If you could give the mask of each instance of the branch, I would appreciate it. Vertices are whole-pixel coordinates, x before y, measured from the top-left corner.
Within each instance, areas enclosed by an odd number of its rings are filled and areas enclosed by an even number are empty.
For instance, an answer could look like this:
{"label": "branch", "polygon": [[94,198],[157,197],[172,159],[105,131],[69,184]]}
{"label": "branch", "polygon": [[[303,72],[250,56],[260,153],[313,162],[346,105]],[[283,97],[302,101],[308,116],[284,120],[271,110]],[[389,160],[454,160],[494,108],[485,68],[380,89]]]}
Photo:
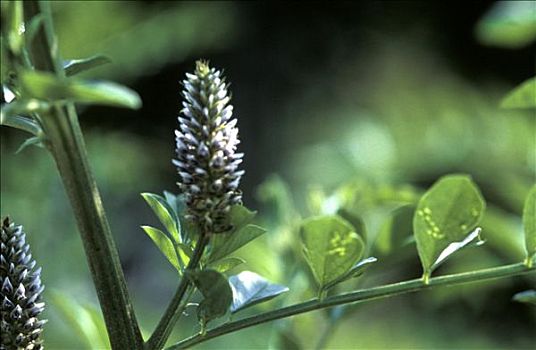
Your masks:
{"label": "branch", "polygon": [[428,284],[424,284],[421,278],[356,291],[329,297],[321,301],[316,299],[248,317],[216,327],[208,331],[204,335],[198,334],[185,339],[165,349],[167,350],[184,349],[216,337],[264,323],[293,316],[312,311],[344,304],[363,302],[414,292],[441,286],[448,286],[514,276],[532,272],[536,272],[536,267],[528,267],[522,263],[515,264],[474,271],[431,278]]}
{"label": "branch", "polygon": [[[105,321],[112,349],[142,349],[143,341],[128,293],[118,254],[105,214],[100,195],[90,169],[84,141],[73,103],[69,103],[64,106],[56,106],[42,116],[42,126],[48,141],[47,145],[52,153],[75,215],[85,251]],[[40,14],[44,15],[44,23],[40,27],[29,47],[31,59],[36,70],[52,72],[61,77],[65,76],[60,64],[53,32],[52,21],[46,2],[26,1],[23,3],[26,22]]]}

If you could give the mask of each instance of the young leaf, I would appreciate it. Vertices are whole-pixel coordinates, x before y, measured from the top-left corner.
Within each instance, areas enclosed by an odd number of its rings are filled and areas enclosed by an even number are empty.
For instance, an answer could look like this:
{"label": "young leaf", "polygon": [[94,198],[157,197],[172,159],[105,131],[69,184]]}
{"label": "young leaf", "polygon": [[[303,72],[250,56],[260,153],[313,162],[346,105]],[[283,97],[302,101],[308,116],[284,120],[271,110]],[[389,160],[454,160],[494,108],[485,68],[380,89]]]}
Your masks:
{"label": "young leaf", "polygon": [[63,67],[67,76],[71,76],[79,73],[111,62],[109,58],[103,55],[96,55],[88,58],[82,59],[68,60],[64,61]]}
{"label": "young leaf", "polygon": [[355,231],[351,224],[338,216],[335,215],[331,216],[320,216],[311,218],[304,220],[301,229],[301,235],[305,257],[321,290],[332,282],[344,275],[361,259],[365,246],[363,240]]}
{"label": "young leaf", "polygon": [[120,85],[111,82],[97,81],[91,81],[76,79],[62,79],[57,77],[53,74],[27,70],[20,73],[20,82],[25,92],[30,96],[37,99],[52,101],[65,100],[70,100],[74,102],[97,104],[136,109],[141,107],[141,100],[138,94],[132,90]]}
{"label": "young leaf", "polygon": [[533,261],[536,256],[536,185],[534,185],[530,191],[527,197],[524,205],[523,214],[523,223],[525,234],[525,242],[527,253],[527,265],[532,266]]}
{"label": "young leaf", "polygon": [[229,258],[224,258],[214,263],[209,264],[209,268],[213,269],[221,273],[224,273],[246,262],[242,259],[237,257],[227,257]]}
{"label": "young leaf", "polygon": [[475,229],[482,217],[485,206],[484,200],[478,188],[468,175],[449,175],[441,178],[423,195],[418,204],[413,220],[413,227],[419,255],[424,271],[424,278],[426,282],[441,254],[452,242],[463,242],[469,233]]}
{"label": "young leaf", "polygon": [[180,234],[180,223],[178,218],[175,212],[164,198],[158,195],[150,193],[142,193],[141,195],[149,205],[160,221],[165,227],[175,242],[176,243],[180,243],[182,242]]}
{"label": "young leaf", "polygon": [[199,305],[197,311],[198,319],[201,321],[202,327],[211,320],[223,316],[227,311],[233,300],[233,293],[229,284],[229,283],[224,275],[212,269],[198,271],[188,272],[188,276],[203,295],[204,299]]}
{"label": "young leaf", "polygon": [[504,97],[501,102],[501,108],[536,108],[536,77],[532,77],[534,78],[529,79],[518,86]]}
{"label": "young leaf", "polygon": [[271,299],[289,290],[289,288],[285,286],[271,283],[259,275],[250,271],[244,271],[236,275],[234,275],[229,278],[229,282],[233,293],[233,301],[230,310],[232,314],[245,308]]}
{"label": "young leaf", "polygon": [[150,226],[142,226],[142,228],[153,241],[159,249],[169,261],[177,270],[179,273],[183,273],[173,244],[171,240],[161,231],[157,229]]}
{"label": "young leaf", "polygon": [[257,225],[249,224],[231,234],[222,234],[214,235],[212,241],[212,250],[209,256],[209,261],[213,262],[227,256],[251,241],[265,233],[265,229]]}

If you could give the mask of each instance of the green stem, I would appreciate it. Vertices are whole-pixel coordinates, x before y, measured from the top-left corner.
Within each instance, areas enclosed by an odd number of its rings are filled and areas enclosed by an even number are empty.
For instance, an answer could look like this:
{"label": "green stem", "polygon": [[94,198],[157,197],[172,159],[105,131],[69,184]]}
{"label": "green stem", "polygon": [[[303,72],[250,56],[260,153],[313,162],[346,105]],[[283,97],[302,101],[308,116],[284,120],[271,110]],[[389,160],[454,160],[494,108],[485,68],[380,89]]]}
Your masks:
{"label": "green stem", "polygon": [[209,240],[209,234],[202,234],[194,250],[193,256],[188,265],[180,282],[176,292],[155,330],[146,344],[146,349],[153,350],[158,350],[163,348],[171,332],[173,327],[180,317],[186,304],[183,300],[185,294],[191,282],[187,275],[188,272],[193,270],[197,267],[202,256],[205,248]]}
{"label": "green stem", "polygon": [[529,268],[523,263],[514,264],[475,271],[431,278],[428,284],[424,284],[421,278],[357,291],[329,297],[321,301],[316,299],[248,317],[216,327],[208,331],[203,335],[198,334],[185,339],[165,349],[168,350],[176,350],[190,347],[216,337],[264,323],[324,308],[345,304],[370,301],[407,293],[414,292],[441,286],[447,286],[480,281],[514,276],[536,271],[536,267]]}
{"label": "green stem", "polygon": [[[116,247],[107,221],[99,192],[91,172],[84,141],[73,103],[69,103],[65,106],[55,106],[41,118],[43,129],[48,140],[47,144],[54,158],[75,215],[92,276],[106,324],[112,348],[120,350],[129,349],[143,349],[143,341],[129,296]],[[24,1],[24,10],[27,21],[40,13],[44,15],[44,22],[30,46],[30,54],[36,70],[52,72],[61,77],[65,77],[57,54],[57,46],[54,40],[51,17],[46,2]]]}

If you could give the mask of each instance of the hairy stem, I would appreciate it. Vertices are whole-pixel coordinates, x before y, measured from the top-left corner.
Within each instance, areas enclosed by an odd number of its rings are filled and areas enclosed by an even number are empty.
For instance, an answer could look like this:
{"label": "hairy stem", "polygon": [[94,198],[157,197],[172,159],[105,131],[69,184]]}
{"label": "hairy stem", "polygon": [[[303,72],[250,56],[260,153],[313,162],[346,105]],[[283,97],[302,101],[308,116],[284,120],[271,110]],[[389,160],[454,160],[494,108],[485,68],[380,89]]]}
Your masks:
{"label": "hairy stem", "polygon": [[356,291],[325,298],[321,301],[316,299],[248,317],[216,327],[208,331],[204,335],[198,334],[185,339],[165,349],[168,350],[176,350],[190,347],[216,337],[264,323],[316,310],[344,304],[363,302],[414,292],[441,286],[448,286],[514,276],[536,271],[536,267],[528,267],[522,263],[514,264],[475,271],[430,278],[429,283],[425,285],[421,278]]}
{"label": "hairy stem", "polygon": [[[44,131],[47,137],[47,145],[54,158],[75,215],[86,255],[105,321],[112,348],[120,350],[129,349],[143,349],[143,341],[128,293],[118,254],[105,214],[100,195],[90,169],[84,141],[73,103],[62,106],[55,106],[41,118]],[[46,2],[24,1],[24,8],[26,22],[40,14],[44,15],[44,21],[29,48],[35,69],[54,73],[63,79],[64,73],[60,63],[54,38],[50,14]]]}
{"label": "hairy stem", "polygon": [[191,282],[187,275],[189,271],[196,269],[203,254],[205,248],[209,240],[209,234],[202,234],[195,248],[192,258],[189,263],[180,282],[176,292],[155,330],[146,344],[146,349],[153,350],[158,350],[163,348],[171,332],[173,327],[180,317],[186,304],[183,300],[186,292]]}

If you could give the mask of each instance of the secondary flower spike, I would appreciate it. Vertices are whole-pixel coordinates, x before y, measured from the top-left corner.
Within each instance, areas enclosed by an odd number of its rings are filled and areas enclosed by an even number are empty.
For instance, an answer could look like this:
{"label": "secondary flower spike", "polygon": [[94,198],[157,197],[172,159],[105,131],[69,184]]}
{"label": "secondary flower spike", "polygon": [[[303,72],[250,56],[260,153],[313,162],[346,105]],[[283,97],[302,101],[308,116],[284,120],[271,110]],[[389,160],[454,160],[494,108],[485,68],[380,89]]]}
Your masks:
{"label": "secondary flower spike", "polygon": [[0,284],[1,342],[0,349],[10,350],[29,349],[43,349],[40,337],[43,325],[47,321],[38,319],[39,314],[43,311],[44,307],[41,297],[44,287],[40,282],[41,268],[34,269],[36,264],[32,257],[21,226],[16,226],[6,218],[2,223],[0,238],[1,238],[0,261]]}
{"label": "secondary flower spike", "polygon": [[186,78],[183,82],[183,108],[179,117],[179,129],[175,131],[177,159],[172,162],[177,166],[180,179],[178,184],[185,197],[187,208],[187,217],[206,233],[220,233],[230,229],[224,220],[232,205],[241,203],[241,192],[238,188],[241,177],[245,172],[239,169],[239,165],[242,161],[243,153],[236,153],[237,145],[239,144],[237,122],[232,116],[233,106],[229,104],[230,100],[227,83],[222,75],[221,71],[209,67],[208,62],[198,60],[194,74],[186,74]]}

